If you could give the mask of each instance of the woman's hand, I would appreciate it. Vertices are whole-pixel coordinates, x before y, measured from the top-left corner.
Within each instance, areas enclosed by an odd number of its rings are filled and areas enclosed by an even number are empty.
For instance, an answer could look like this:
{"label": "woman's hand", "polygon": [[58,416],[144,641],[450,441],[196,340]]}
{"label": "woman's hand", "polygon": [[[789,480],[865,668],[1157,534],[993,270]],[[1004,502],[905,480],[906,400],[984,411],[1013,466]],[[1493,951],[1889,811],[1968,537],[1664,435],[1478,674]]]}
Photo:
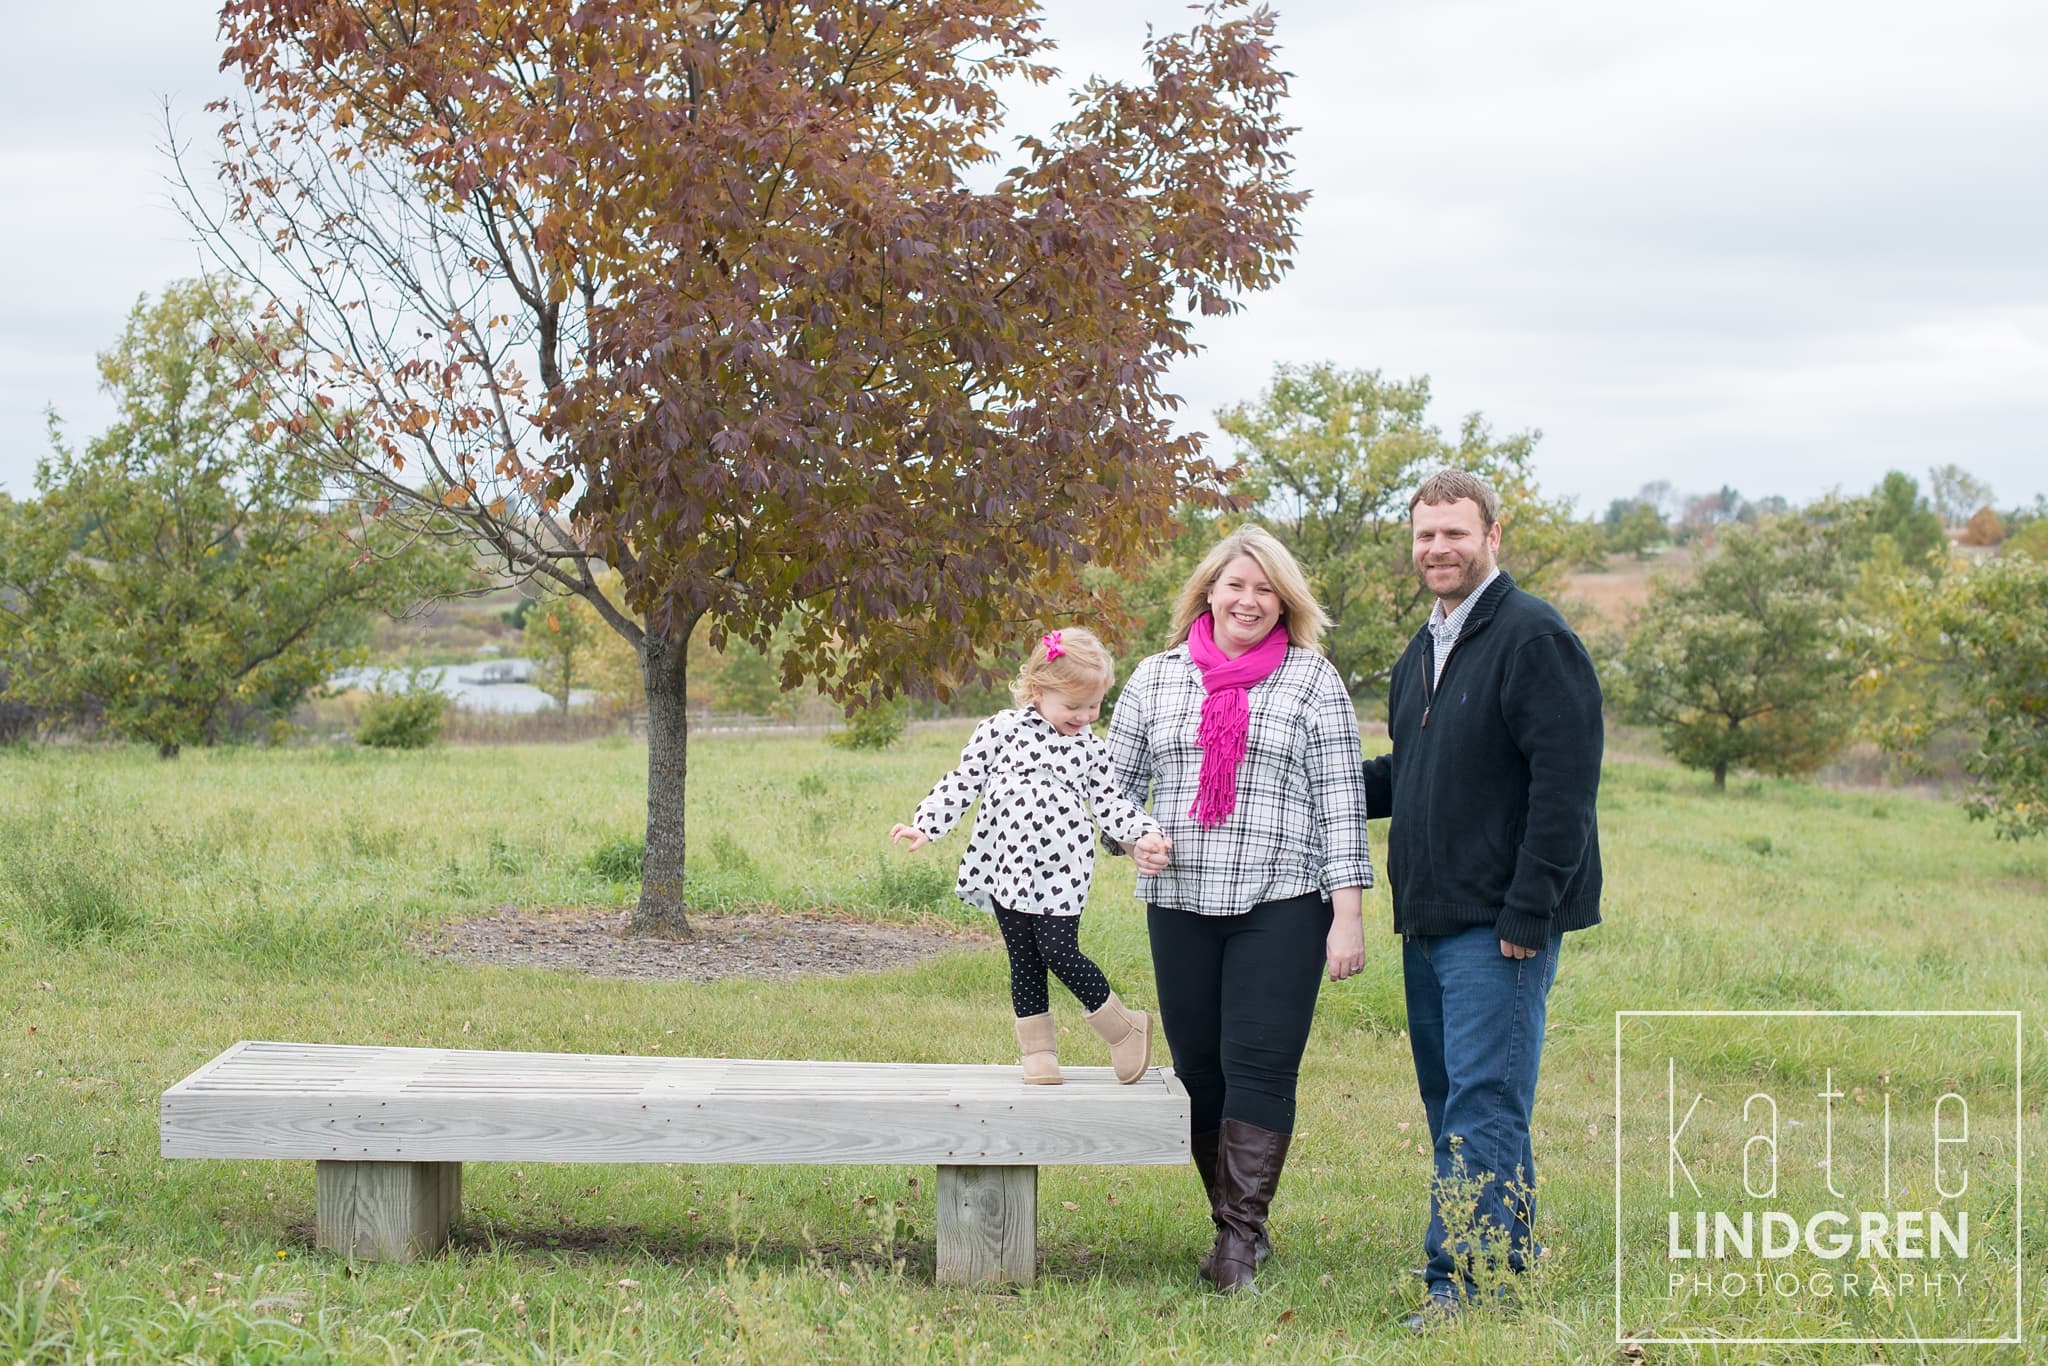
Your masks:
{"label": "woman's hand", "polygon": [[1361,890],[1356,887],[1335,890],[1332,895],[1333,922],[1326,941],[1326,958],[1329,980],[1337,982],[1356,974],[1362,969],[1364,956],[1361,899]]}
{"label": "woman's hand", "polygon": [[1126,854],[1132,857],[1140,874],[1146,876],[1156,876],[1165,871],[1169,861],[1172,841],[1162,834],[1147,834],[1135,843],[1119,841]]}
{"label": "woman's hand", "polygon": [[909,825],[898,823],[891,828],[890,837],[893,842],[905,843],[910,851],[914,852],[925,846],[929,841],[929,837],[919,830]]}

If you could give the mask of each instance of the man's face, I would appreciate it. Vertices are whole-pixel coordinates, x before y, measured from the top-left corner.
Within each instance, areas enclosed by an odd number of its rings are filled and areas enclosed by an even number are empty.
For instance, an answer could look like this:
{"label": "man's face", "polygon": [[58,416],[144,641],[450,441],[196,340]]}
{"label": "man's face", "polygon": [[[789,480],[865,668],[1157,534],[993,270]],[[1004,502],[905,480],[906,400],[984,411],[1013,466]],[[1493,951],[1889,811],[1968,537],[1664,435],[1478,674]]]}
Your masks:
{"label": "man's face", "polygon": [[1445,504],[1417,503],[1412,511],[1413,561],[1424,587],[1451,607],[1463,602],[1494,570],[1500,535],[1499,523],[1486,527],[1479,505],[1469,498]]}

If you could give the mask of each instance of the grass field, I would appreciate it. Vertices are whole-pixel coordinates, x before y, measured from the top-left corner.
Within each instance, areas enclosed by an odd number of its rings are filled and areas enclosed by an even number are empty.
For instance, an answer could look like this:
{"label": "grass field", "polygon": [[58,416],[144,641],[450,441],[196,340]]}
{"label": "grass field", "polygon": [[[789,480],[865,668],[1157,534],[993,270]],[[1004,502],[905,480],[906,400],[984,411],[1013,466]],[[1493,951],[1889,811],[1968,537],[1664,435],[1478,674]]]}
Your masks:
{"label": "grass field", "polygon": [[[2048,1292],[2034,1251],[2020,1348],[1615,1346],[1613,1272],[1615,1011],[1687,1008],[1966,1008],[2025,1010],[2028,1043],[2043,1041],[2048,849],[1997,842],[1953,807],[1901,796],[1740,782],[1716,799],[1703,777],[1649,764],[1611,766],[1602,793],[1608,924],[1569,940],[1554,995],[1538,1123],[1547,1265],[1515,1298],[1418,1343],[1396,1325],[1413,1301],[1426,1164],[1384,892],[1368,895],[1368,968],[1323,994],[1303,1079],[1299,1132],[1273,1218],[1279,1254],[1253,1298],[1206,1295],[1191,1272],[1209,1227],[1191,1169],[1045,1169],[1041,1185],[1041,1280],[1020,1292],[935,1288],[931,1172],[907,1168],[469,1167],[456,1247],[418,1266],[350,1265],[311,1248],[311,1165],[158,1160],[155,1110],[161,1090],[239,1037],[598,1052],[1013,1062],[1000,950],[974,947],[909,970],[785,986],[645,984],[467,966],[416,952],[421,930],[498,906],[610,906],[633,892],[591,870],[597,850],[639,830],[645,752],[624,740],[545,748],[190,752],[168,765],[141,751],[54,748],[0,755],[0,1362],[565,1360],[1710,1362],[2048,1360]],[[801,738],[707,738],[694,745],[690,809],[696,895],[705,905],[766,903],[868,918],[965,918],[948,895],[959,835],[918,859],[887,849],[883,835],[958,751],[967,723],[919,730],[896,752],[864,757]],[[1114,867],[1100,877],[1083,941],[1132,1001],[1153,999],[1141,912]],[[1791,1304],[1717,1319],[1726,1337],[1837,1333],[1827,1306]],[[2029,1175],[2048,1169],[2036,1082],[2022,1123]],[[1070,1058],[1103,1061],[1071,1001],[1057,996]]]}

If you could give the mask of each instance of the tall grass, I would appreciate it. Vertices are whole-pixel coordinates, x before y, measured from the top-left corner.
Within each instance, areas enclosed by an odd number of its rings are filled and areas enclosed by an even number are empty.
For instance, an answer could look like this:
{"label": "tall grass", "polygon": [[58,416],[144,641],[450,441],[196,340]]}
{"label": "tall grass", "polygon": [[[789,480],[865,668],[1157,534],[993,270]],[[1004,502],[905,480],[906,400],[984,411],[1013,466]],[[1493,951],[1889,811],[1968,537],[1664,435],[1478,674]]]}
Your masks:
{"label": "tall grass", "polygon": [[[470,1167],[458,1243],[416,1267],[346,1265],[311,1248],[312,1173],[305,1164],[158,1161],[156,1099],[168,1085],[239,1037],[572,1051],[1012,1062],[1002,953],[972,946],[908,970],[796,982],[645,983],[466,965],[416,952],[421,930],[507,904],[546,908],[620,905],[634,895],[645,750],[616,738],[565,748],[190,752],[172,764],[129,750],[5,751],[0,763],[0,1361],[1075,1360],[1616,1361],[1611,1272],[1613,1019],[1622,1009],[1977,1006],[2028,1010],[2029,1041],[2041,1040],[2048,850],[1997,843],[1954,808],[1907,797],[1758,782],[1716,798],[1696,776],[1647,764],[1610,767],[1602,794],[1608,924],[1568,941],[1554,994],[1537,1123],[1548,1265],[1514,1300],[1416,1343],[1396,1325],[1413,1302],[1427,1163],[1384,892],[1369,894],[1367,970],[1324,991],[1303,1073],[1298,1136],[1273,1217],[1279,1252],[1256,1297],[1217,1300],[1191,1274],[1209,1224],[1190,1170],[1048,1167],[1040,1179],[1041,1281],[1012,1293],[942,1290],[933,1285],[933,1176],[908,1168]],[[699,903],[967,921],[948,891],[961,836],[912,857],[884,840],[958,751],[964,724],[915,730],[898,750],[856,754],[792,736],[701,739],[691,749],[692,895]],[[1128,1000],[1154,1000],[1142,915],[1114,864],[1099,879],[1083,938]],[[1648,1349],[1650,1360],[1868,1362],[1877,1348]],[[1071,1000],[1057,998],[1064,1050],[1077,1063],[1104,1061]],[[2028,1301],[2030,1353],[2048,1352],[2038,1278]],[[1887,1360],[1967,1360],[1970,1349],[1885,1350]],[[2048,1170],[2035,1112],[2025,1120],[2030,1172]],[[1796,1306],[1772,1322],[1822,1324]]]}

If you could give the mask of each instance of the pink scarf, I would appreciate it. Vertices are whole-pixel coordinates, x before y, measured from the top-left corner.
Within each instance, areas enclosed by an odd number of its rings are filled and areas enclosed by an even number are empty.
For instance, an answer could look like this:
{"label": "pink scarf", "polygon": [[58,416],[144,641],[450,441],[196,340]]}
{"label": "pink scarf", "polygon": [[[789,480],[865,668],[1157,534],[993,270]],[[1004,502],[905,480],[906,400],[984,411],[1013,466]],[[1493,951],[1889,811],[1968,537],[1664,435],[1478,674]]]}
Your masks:
{"label": "pink scarf", "polygon": [[1200,671],[1206,692],[1196,738],[1203,751],[1196,798],[1187,814],[1205,827],[1219,826],[1233,813],[1236,802],[1236,772],[1246,752],[1249,723],[1248,689],[1267,678],[1283,662],[1289,643],[1288,631],[1278,624],[1254,647],[1232,660],[1213,640],[1213,619],[1206,611],[1193,621],[1188,637],[1189,654]]}

